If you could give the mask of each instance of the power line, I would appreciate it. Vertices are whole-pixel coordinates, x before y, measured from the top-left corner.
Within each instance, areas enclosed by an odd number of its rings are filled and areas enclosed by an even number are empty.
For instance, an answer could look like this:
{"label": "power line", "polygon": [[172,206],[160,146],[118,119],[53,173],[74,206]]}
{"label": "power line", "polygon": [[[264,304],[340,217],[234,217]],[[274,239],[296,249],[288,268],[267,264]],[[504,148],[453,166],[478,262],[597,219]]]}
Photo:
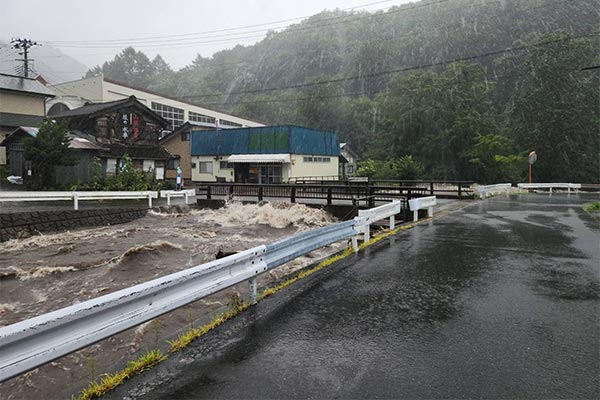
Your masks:
{"label": "power line", "polygon": [[[386,41],[393,41],[400,40],[407,37],[417,36],[430,33],[433,31],[439,31],[450,28],[454,28],[463,26],[463,23],[456,23],[437,27],[431,30],[424,30],[417,32],[413,32],[401,35],[394,35],[384,38],[371,39],[357,42],[353,42],[353,43],[338,49],[342,50],[352,48],[359,44],[367,43],[376,40],[378,43]],[[209,59],[206,66],[210,68],[233,65],[234,66],[248,63],[248,61],[238,61],[219,63],[211,63]],[[553,2],[544,4],[544,5],[520,9],[519,12],[525,12],[544,8],[558,4],[563,3],[568,0],[560,0]],[[496,0],[485,3],[479,3],[473,6],[487,6],[500,3]],[[109,55],[115,53],[111,52],[109,53],[86,53],[81,55]],[[294,52],[294,56],[311,53],[310,51],[305,51],[303,52]],[[457,7],[446,11],[453,11],[461,9],[465,7]],[[51,57],[66,57],[64,56],[48,56]],[[250,38],[255,38],[260,36],[253,36]]]}
{"label": "power line", "polygon": [[[345,15],[327,18],[316,21],[313,23],[307,23],[309,26],[300,26],[296,28],[288,28],[284,33],[293,33],[321,28],[325,26],[330,26],[362,19],[365,18],[377,18],[411,10],[435,5],[452,1],[450,0],[439,0],[435,2],[410,6],[401,7],[395,10],[379,14],[376,13],[364,15]],[[263,37],[265,34],[248,36],[241,36],[234,38],[210,40],[204,40],[198,41],[199,38],[184,39],[187,40],[197,40],[194,42],[189,41],[179,43],[175,42],[163,43],[159,42],[155,43],[147,43],[137,44],[136,47],[143,48],[156,49],[175,46],[182,47],[189,47],[201,44],[209,44],[230,41]],[[48,41],[47,44],[59,47],[88,48],[118,48],[124,45],[131,44],[131,42],[116,45],[98,43],[100,44],[68,44],[64,45],[57,42]],[[338,21],[328,24],[322,24],[323,21],[337,20],[342,19],[344,21]],[[244,35],[253,31],[245,32],[236,33],[236,35]],[[371,10],[375,12],[386,10],[384,9]]]}
{"label": "power line", "polygon": [[[227,95],[251,94],[275,91],[280,90],[295,89],[309,87],[331,83],[338,83],[353,80],[377,77],[385,75],[403,72],[407,72],[411,71],[465,61],[470,61],[485,57],[523,50],[533,47],[545,46],[554,43],[568,41],[576,39],[598,35],[600,31],[591,33],[562,39],[558,39],[537,44],[517,46],[499,50],[447,60],[431,63],[401,68],[361,75],[356,75],[315,82],[306,82],[292,85],[233,92],[227,93]],[[216,94],[209,93],[186,96],[181,96],[182,99],[193,99],[203,97],[215,97],[224,95],[222,94]]]}
{"label": "power line", "polygon": [[[207,94],[188,96],[180,96],[174,99],[184,100],[200,97],[213,97],[237,94],[253,94],[270,92],[280,90],[295,89],[359,79],[383,76],[389,74],[412,71],[460,62],[467,61],[472,61],[481,58],[535,48],[547,46],[556,43],[565,42],[582,38],[600,35],[600,31],[585,34],[566,38],[556,39],[528,45],[519,46],[463,57],[433,63],[423,64],[365,75],[344,77],[316,82],[310,82],[293,85],[245,91],[215,94]],[[341,94],[320,97],[314,96],[303,98],[290,99],[258,100],[254,102],[269,102],[300,101],[317,98],[340,97],[358,95],[366,95],[362,91],[357,93]],[[218,105],[237,104],[242,101],[238,101],[197,104],[198,107]],[[157,100],[162,99],[162,97],[145,97],[146,100]],[[495,79],[511,76],[513,75],[503,75],[501,76],[496,76]],[[100,99],[88,99],[94,101],[100,101]]]}
{"label": "power line", "polygon": [[[293,18],[243,26],[198,32],[186,34],[168,35],[156,36],[141,38],[117,39],[112,39],[92,41],[50,41],[49,44],[53,43],[58,44],[79,43],[83,44],[88,43],[100,43],[123,42],[130,43],[138,41],[148,41],[195,36],[202,36],[208,34],[224,32],[228,32],[250,28],[273,25],[296,21],[311,17],[314,15],[308,15],[304,16],[296,17]],[[384,3],[388,3],[396,0],[383,0],[381,1],[373,2],[343,9],[339,11],[351,11],[356,9]],[[324,20],[332,20],[346,17],[348,16],[339,16],[335,17],[331,17]],[[439,2],[445,2],[450,0],[443,0]],[[319,20],[318,22],[322,22],[323,20]]]}

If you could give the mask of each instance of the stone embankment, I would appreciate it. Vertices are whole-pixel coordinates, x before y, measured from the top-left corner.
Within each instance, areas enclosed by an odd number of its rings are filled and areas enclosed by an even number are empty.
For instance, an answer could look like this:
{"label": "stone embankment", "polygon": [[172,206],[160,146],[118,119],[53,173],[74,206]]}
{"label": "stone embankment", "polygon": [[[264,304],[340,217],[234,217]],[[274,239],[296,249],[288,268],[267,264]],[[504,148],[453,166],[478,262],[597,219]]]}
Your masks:
{"label": "stone embankment", "polygon": [[33,212],[5,213],[0,213],[0,242],[6,241],[11,239],[27,237],[44,232],[51,232],[62,231],[81,227],[102,226],[126,223],[142,217],[146,215],[147,210],[139,208],[104,208],[100,209],[79,210],[77,211],[71,210],[43,211]]}

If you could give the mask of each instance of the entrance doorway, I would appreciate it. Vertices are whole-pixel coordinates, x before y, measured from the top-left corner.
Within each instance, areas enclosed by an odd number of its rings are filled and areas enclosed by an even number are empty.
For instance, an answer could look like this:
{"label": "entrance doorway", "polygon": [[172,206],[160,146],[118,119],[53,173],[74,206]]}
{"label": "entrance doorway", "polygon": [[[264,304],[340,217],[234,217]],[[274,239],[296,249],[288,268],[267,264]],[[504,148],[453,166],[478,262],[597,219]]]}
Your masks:
{"label": "entrance doorway", "polygon": [[234,168],[235,182],[240,183],[269,184],[277,184],[282,183],[282,165],[274,164],[258,164],[234,163]]}

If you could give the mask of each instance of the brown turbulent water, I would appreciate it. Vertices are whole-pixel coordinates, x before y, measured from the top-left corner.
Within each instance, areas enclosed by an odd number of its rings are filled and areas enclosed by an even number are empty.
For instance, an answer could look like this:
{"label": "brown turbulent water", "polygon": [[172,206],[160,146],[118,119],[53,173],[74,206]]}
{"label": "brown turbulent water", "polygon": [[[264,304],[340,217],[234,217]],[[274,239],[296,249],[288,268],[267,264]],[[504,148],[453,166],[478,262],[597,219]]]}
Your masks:
{"label": "brown turbulent water", "polygon": [[[237,251],[273,241],[300,231],[326,225],[335,221],[325,211],[284,203],[268,203],[260,205],[245,205],[231,203],[219,210],[193,210],[183,213],[164,213],[150,212],[146,217],[126,224],[49,234],[0,243],[0,326],[7,325],[200,264],[213,260],[218,251]],[[123,364],[141,350],[164,345],[165,338],[171,337],[178,331],[226,306],[231,289],[125,332],[0,385],[0,399],[48,399],[68,397],[88,381]],[[275,279],[344,247],[345,243],[339,243],[288,263],[262,278],[262,282]]]}

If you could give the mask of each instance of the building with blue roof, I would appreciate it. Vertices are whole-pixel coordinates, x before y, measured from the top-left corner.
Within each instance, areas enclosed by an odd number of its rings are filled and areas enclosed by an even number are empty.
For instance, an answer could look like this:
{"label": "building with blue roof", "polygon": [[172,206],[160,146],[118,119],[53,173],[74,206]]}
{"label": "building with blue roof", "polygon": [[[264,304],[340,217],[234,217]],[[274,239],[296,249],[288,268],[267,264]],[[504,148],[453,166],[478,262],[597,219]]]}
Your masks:
{"label": "building with blue roof", "polygon": [[267,184],[287,182],[291,178],[311,176],[338,176],[340,148],[338,133],[322,131],[293,125],[270,126],[221,130],[191,130],[191,146],[192,180],[200,182],[213,182],[218,181]]}

